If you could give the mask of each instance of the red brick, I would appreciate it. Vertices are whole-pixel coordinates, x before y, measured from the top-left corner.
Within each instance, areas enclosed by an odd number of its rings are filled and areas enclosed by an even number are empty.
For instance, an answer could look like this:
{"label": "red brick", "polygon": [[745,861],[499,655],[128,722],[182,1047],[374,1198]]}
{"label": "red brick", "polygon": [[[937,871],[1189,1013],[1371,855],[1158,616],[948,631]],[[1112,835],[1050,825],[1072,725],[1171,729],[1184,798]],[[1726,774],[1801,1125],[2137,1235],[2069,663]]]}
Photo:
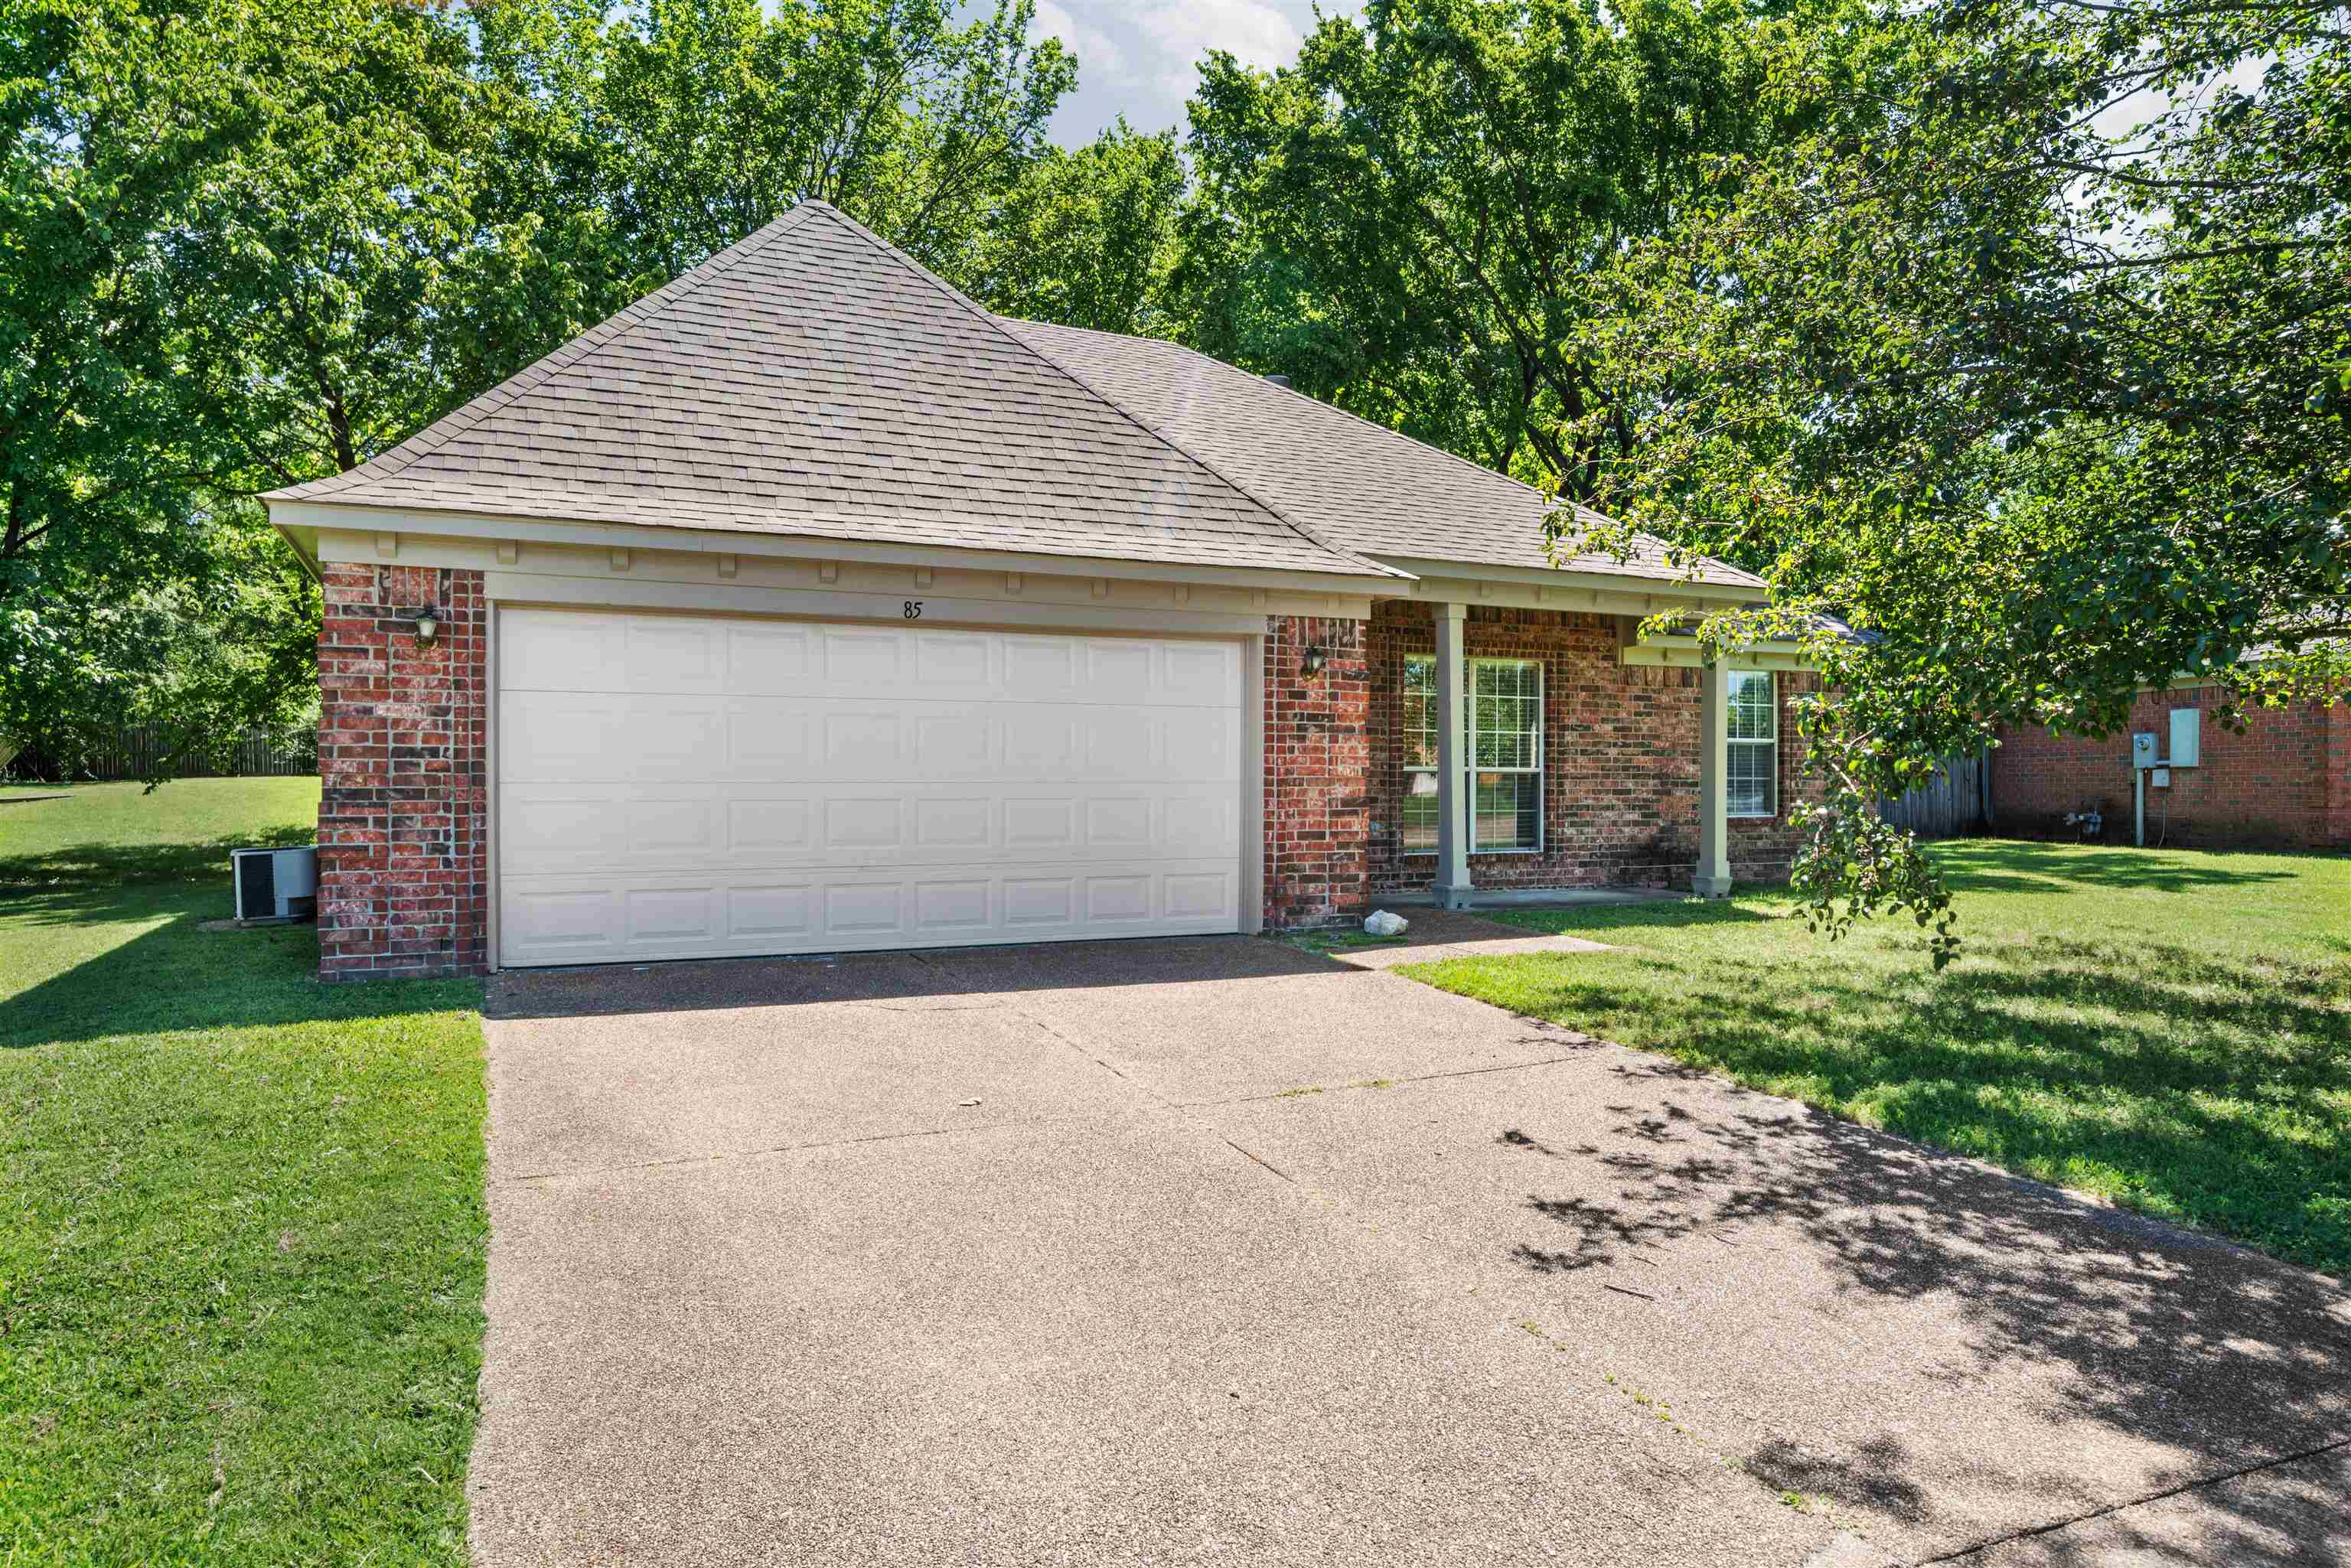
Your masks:
{"label": "red brick", "polygon": [[[342,564],[327,568],[319,664],[321,692],[320,972],[327,978],[480,973],[486,959],[486,761],[483,741],[486,607],[479,571]],[[428,606],[439,612],[440,632],[434,647],[418,648],[410,611]]]}
{"label": "red brick", "polygon": [[2213,716],[2221,701],[2216,689],[2191,689],[2140,694],[2125,730],[2103,739],[2059,736],[2038,727],[2004,732],[1992,758],[1995,830],[2019,835],[2074,836],[2064,816],[2089,809],[2103,812],[2107,841],[2131,841],[2134,787],[2129,754],[2132,732],[2154,733],[2161,754],[2169,752],[2169,710],[2190,706],[2203,710],[2198,768],[2171,769],[2168,788],[2147,789],[2147,841],[2187,846],[2286,849],[2351,848],[2351,702],[2304,702],[2279,708],[2249,708],[2243,735],[2225,729]]}

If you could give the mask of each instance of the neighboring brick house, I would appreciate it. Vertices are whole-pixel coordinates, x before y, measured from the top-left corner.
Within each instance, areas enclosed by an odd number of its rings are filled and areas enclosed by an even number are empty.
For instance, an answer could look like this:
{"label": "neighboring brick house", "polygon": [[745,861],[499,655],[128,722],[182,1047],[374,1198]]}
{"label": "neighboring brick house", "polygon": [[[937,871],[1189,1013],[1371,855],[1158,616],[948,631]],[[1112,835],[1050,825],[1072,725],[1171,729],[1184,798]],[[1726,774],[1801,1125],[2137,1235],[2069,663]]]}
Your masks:
{"label": "neighboring brick house", "polygon": [[2188,847],[2351,850],[2351,701],[2305,701],[2276,708],[2247,707],[2243,734],[2232,732],[2214,720],[2221,692],[2211,685],[2184,685],[2139,694],[2126,728],[2103,739],[2056,735],[2038,727],[2004,732],[1991,756],[1993,808],[1997,831],[2029,836],[2076,836],[2066,816],[2090,810],[2102,813],[2106,841],[2131,842],[2134,806],[2132,734],[2154,734],[2165,757],[2175,710],[2199,710],[2199,759],[2195,767],[2168,768],[2165,785],[2146,790],[2147,841]]}
{"label": "neighboring brick house", "polygon": [[476,971],[495,967],[1233,931],[1332,923],[1403,896],[1472,906],[1486,891],[1631,882],[1726,892],[1731,878],[1784,875],[1804,779],[1788,700],[1813,681],[1784,645],[1709,665],[1685,637],[1639,638],[1645,616],[1753,601],[1762,584],[1719,562],[1686,573],[1657,552],[1554,559],[1544,540],[1545,499],[1529,487],[1175,345],[995,318],[824,204],[809,203],[360,470],[268,497],[273,519],[320,570],[320,967],[329,977]]}

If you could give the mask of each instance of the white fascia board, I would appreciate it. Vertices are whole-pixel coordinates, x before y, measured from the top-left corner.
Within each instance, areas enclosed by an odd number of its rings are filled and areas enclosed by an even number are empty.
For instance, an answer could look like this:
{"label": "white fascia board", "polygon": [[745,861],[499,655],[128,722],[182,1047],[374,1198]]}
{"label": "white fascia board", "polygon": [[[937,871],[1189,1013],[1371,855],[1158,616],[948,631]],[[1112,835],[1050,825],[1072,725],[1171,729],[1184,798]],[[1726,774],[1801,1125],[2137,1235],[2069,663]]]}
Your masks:
{"label": "white fascia board", "polygon": [[1187,582],[1361,596],[1405,587],[1409,578],[1148,561],[768,533],[756,530],[693,529],[664,525],[586,523],[461,512],[284,501],[269,503],[270,521],[289,538],[326,529],[459,538],[501,539],[692,553],[712,553],[953,569],[1000,570],[1039,575],[1104,577],[1144,581]]}
{"label": "white fascia board", "polygon": [[1586,571],[1572,568],[1530,568],[1381,554],[1370,558],[1419,579],[1449,579],[1557,589],[1569,588],[1653,596],[1677,603],[1724,601],[1740,604],[1751,603],[1769,596],[1765,586],[1703,582],[1672,573],[1652,576],[1625,572]]}

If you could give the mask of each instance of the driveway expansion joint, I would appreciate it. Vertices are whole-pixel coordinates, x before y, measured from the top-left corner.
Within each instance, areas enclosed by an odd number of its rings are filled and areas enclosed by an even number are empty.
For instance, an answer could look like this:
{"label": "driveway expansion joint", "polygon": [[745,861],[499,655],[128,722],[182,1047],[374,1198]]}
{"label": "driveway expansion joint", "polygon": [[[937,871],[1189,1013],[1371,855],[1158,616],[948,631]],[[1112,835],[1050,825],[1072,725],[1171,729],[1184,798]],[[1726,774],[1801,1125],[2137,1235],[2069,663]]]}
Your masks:
{"label": "driveway expansion joint", "polygon": [[1223,1099],[1177,1102],[1171,1103],[1176,1108],[1185,1110],[1206,1110],[1302,1098],[1311,1095],[1362,1091],[1377,1091],[1461,1078],[1524,1071],[1565,1064],[1577,1060],[1572,1057],[1553,1057],[1521,1062],[1502,1063],[1427,1073],[1376,1078],[1331,1085],[1301,1085],[1277,1091]]}
{"label": "driveway expansion joint", "polygon": [[1133,1109],[1045,1117],[984,1122],[963,1125],[914,1129],[740,1149],[674,1155],[613,1165],[531,1172],[490,1178],[490,1186],[544,1186],[555,1182],[674,1167],[714,1165],[859,1145],[1113,1121],[1138,1113]]}
{"label": "driveway expansion joint", "polygon": [[1961,1562],[2009,1543],[2046,1535],[2143,1507],[2351,1448],[2351,1437],[2343,1437],[2300,1451],[2207,1476],[2043,1524],[2023,1528],[1967,1545],[1950,1552],[1917,1560],[1911,1568],[1932,1568],[1938,1564]]}

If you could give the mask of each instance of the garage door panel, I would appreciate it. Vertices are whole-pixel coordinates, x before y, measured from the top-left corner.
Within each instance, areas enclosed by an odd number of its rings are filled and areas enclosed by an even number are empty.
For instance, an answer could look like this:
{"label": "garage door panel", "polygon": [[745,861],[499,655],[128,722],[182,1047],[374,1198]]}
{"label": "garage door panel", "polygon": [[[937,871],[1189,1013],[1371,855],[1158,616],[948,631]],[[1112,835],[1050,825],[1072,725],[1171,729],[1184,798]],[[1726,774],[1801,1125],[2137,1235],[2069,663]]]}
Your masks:
{"label": "garage door panel", "polygon": [[1148,798],[1130,797],[1092,798],[1084,802],[1082,819],[1084,825],[1083,843],[1088,849],[1129,852],[1154,848],[1156,839],[1153,803]]}
{"label": "garage door panel", "polygon": [[881,799],[837,798],[825,801],[823,846],[829,851],[850,850],[864,852],[878,850],[896,850],[904,846],[904,802],[893,796]]}
{"label": "garage door panel", "polygon": [[1222,643],[1165,644],[1163,695],[1169,702],[1194,704],[1220,710],[1229,706],[1229,695],[1238,687],[1238,654],[1233,645]]}
{"label": "garage door panel", "polygon": [[1165,763],[1162,728],[1147,712],[1103,707],[1082,710],[1078,720],[1082,739],[1082,776],[1090,778],[1146,779],[1157,776]]}
{"label": "garage door panel", "polygon": [[502,896],[502,962],[511,965],[594,963],[653,957],[743,956],[1231,931],[1238,922],[1236,871],[1205,862],[1188,869],[1150,864],[1083,865],[1009,874],[994,868],[971,866],[883,876],[865,867],[766,877],[751,870],[690,881],[648,874],[623,887],[578,887],[572,876],[511,876]]}
{"label": "garage door panel", "polygon": [[705,946],[718,933],[718,913],[724,894],[715,887],[631,889],[622,894],[623,937],[631,949],[640,951],[654,946]]}
{"label": "garage door panel", "polygon": [[823,676],[830,686],[889,691],[899,685],[909,638],[905,633],[892,630],[854,630],[832,627],[823,629]]}
{"label": "garage door panel", "polygon": [[926,779],[974,779],[988,777],[998,770],[999,723],[985,713],[918,713],[912,717],[913,742],[909,761],[913,776]]}
{"label": "garage door panel", "polygon": [[727,934],[730,941],[760,944],[777,942],[787,947],[795,946],[816,927],[812,906],[817,889],[812,881],[789,881],[731,886],[724,891]]}
{"label": "garage door panel", "polygon": [[625,645],[626,678],[622,685],[632,692],[680,695],[720,695],[729,689],[727,629],[724,622],[660,618],[631,618]]}
{"label": "garage door panel", "polygon": [[586,888],[541,888],[508,885],[501,901],[501,939],[526,962],[588,962],[623,951],[619,930],[617,890],[603,886]]}
{"label": "garage door panel", "polygon": [[921,849],[962,852],[993,847],[998,841],[998,803],[985,798],[947,798],[921,800],[914,802],[914,843]]}
{"label": "garage door panel", "polygon": [[808,689],[814,669],[814,627],[763,622],[727,622],[726,626],[727,690],[731,695],[747,696],[796,695]]}
{"label": "garage door panel", "polygon": [[926,695],[962,688],[982,694],[997,691],[1003,678],[996,653],[999,643],[983,633],[927,632],[914,634],[914,669],[917,689]]}
{"label": "garage door panel", "polygon": [[728,814],[727,854],[737,862],[745,857],[804,856],[813,847],[812,802],[806,798],[768,799],[737,797],[726,801]]}
{"label": "garage door panel", "polygon": [[[508,610],[500,619],[499,765],[500,961],[521,965],[1233,930],[1239,925],[1239,651],[1231,643]],[[580,690],[580,671],[610,686]]]}
{"label": "garage door panel", "polygon": [[603,693],[630,689],[626,665],[626,623],[618,618],[581,615],[545,620],[534,624],[528,638],[508,639],[501,649],[500,679],[501,689],[517,691]]}
{"label": "garage door panel", "polygon": [[911,786],[879,794],[875,786],[817,786],[807,795],[748,797],[728,785],[507,785],[502,793],[500,866],[511,873],[562,873],[587,862],[620,870],[717,874],[737,867],[809,872],[883,866],[917,869],[1008,858],[1046,865],[1078,863],[1104,855],[1184,858],[1238,857],[1238,802],[1172,784],[1045,795],[979,794],[967,783]]}

